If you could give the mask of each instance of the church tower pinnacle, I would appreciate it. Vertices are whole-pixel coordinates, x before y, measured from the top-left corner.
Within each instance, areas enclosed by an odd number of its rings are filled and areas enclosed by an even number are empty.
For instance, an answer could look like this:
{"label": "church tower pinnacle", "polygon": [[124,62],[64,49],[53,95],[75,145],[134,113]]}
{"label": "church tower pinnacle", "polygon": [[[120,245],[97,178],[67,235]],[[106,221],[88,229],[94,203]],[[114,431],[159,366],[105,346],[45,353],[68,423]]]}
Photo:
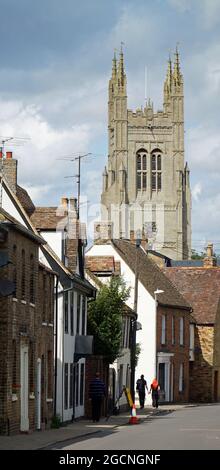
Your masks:
{"label": "church tower pinnacle", "polygon": [[175,51],[174,64],[169,56],[164,87],[164,109],[155,112],[150,98],[143,108],[140,104],[136,110],[127,109],[127,101],[126,76],[124,64],[124,54],[121,46],[118,60],[115,53],[112,63],[111,77],[109,81],[108,120],[108,162],[103,174],[103,189],[101,197],[102,209],[102,222],[110,225],[113,229],[112,238],[130,238],[131,233],[145,230],[150,248],[159,252],[173,259],[188,259],[191,255],[191,199],[189,175],[189,169],[185,166],[184,151],[184,101],[183,78],[180,68],[180,61],[178,47]]}
{"label": "church tower pinnacle", "polygon": [[178,87],[181,85],[182,77],[180,69],[180,66],[179,53],[177,45],[176,48],[175,56],[174,69],[173,74],[174,84],[177,88]]}

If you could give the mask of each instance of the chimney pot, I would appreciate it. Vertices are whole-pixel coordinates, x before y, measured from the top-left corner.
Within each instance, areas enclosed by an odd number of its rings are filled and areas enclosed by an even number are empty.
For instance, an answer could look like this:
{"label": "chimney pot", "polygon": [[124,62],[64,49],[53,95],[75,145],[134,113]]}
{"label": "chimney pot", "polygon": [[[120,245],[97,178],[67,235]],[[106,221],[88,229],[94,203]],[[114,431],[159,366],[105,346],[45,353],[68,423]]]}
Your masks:
{"label": "chimney pot", "polygon": [[211,243],[209,243],[206,248],[206,256],[203,261],[203,266],[207,268],[217,266],[217,260],[215,256],[214,255],[213,248],[213,244]]}
{"label": "chimney pot", "polygon": [[12,152],[11,151],[7,151],[6,154],[6,159],[12,159]]}
{"label": "chimney pot", "polygon": [[207,257],[212,257],[213,255],[213,244],[211,243],[209,243],[206,248],[206,253]]}
{"label": "chimney pot", "polygon": [[62,197],[61,200],[61,206],[66,210],[68,210],[68,198],[64,197]]}

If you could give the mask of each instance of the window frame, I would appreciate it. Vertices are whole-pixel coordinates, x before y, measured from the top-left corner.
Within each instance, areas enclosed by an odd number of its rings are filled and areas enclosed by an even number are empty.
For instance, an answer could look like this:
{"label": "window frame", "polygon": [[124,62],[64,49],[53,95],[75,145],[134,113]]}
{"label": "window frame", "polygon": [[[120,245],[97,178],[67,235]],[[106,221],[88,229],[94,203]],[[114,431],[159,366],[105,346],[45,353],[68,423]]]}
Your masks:
{"label": "window frame", "polygon": [[185,324],[184,319],[184,318],[182,315],[179,319],[179,342],[180,346],[184,346],[184,322]]}
{"label": "window frame", "polygon": [[154,149],[151,153],[151,191],[155,191],[157,192],[162,190],[162,151],[159,149]]}
{"label": "window frame", "polygon": [[147,163],[148,157],[147,159],[148,153],[144,148],[140,149],[136,152],[136,192],[141,191],[147,191],[147,167],[148,167]]}
{"label": "window frame", "polygon": [[67,410],[68,408],[69,389],[69,365],[68,363],[64,363],[64,409]]}
{"label": "window frame", "polygon": [[182,363],[184,362],[180,363],[179,368],[179,385],[178,390],[179,388],[179,393],[183,393],[184,391],[184,363]]}
{"label": "window frame", "polygon": [[67,291],[63,293],[63,298],[64,306],[63,304],[64,318],[64,330],[65,334],[68,334],[69,332],[69,294],[68,296],[69,292]]}
{"label": "window frame", "polygon": [[26,269],[25,262],[26,258],[25,251],[26,250],[22,249],[21,254],[21,300],[25,301],[26,299]]}
{"label": "window frame", "polygon": [[171,320],[171,341],[172,345],[175,345],[175,317],[176,316],[172,315]]}
{"label": "window frame", "polygon": [[167,315],[163,314],[161,316],[161,345],[166,345],[166,322],[167,324],[166,320],[166,316]]}

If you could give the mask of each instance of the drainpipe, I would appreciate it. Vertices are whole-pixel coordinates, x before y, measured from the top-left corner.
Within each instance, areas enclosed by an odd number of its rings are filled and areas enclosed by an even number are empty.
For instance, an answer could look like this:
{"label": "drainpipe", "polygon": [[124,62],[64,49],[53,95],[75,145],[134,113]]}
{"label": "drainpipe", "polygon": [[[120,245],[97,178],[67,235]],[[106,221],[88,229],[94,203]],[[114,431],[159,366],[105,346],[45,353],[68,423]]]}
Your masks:
{"label": "drainpipe", "polygon": [[56,276],[55,296],[55,330],[54,334],[55,338],[55,358],[54,377],[54,416],[56,416],[57,412],[57,359],[58,339],[58,276]]}

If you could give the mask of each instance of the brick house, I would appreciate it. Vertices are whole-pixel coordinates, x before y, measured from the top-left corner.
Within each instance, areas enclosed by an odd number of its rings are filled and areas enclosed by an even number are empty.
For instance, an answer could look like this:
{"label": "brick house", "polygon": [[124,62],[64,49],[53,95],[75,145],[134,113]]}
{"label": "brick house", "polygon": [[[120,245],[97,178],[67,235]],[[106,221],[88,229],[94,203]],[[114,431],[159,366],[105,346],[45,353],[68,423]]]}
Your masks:
{"label": "brick house", "polygon": [[213,254],[213,247],[210,243],[207,248],[207,254],[203,261],[198,263],[201,266],[196,266],[194,261],[183,263],[188,265],[182,266],[181,265],[163,269],[164,273],[173,283],[192,306],[193,310],[193,316],[195,320],[194,347],[194,360],[190,362],[190,401],[196,401],[207,402],[220,400],[220,381],[219,377],[220,371],[220,268],[217,264],[217,261]]}
{"label": "brick house", "polygon": [[[53,299],[54,273],[50,270],[39,264],[38,257],[39,247],[44,243],[43,239],[21,224],[2,209],[0,209],[0,221],[1,247],[8,255],[10,263],[1,270],[0,275],[14,282],[15,288],[13,295],[6,297],[0,297],[0,434],[9,434],[21,431],[26,432],[49,425],[52,417],[53,410],[52,406],[53,398],[53,322],[54,308]],[[44,294],[42,297],[42,281],[44,285]]]}
{"label": "brick house", "polygon": [[[140,345],[141,350],[136,371],[136,380],[142,373],[150,385],[156,369],[161,388],[161,400],[168,401],[187,401],[189,392],[189,361],[191,306],[147,254],[143,246],[137,249],[133,243],[123,240],[109,240],[104,242],[100,240],[91,247],[86,254],[89,265],[95,264],[95,258],[101,258],[104,267],[104,257],[113,257],[112,265],[118,266],[120,262],[121,273],[127,285],[131,287],[130,299],[126,302],[131,309],[134,305],[134,296],[135,274],[136,268],[138,273],[138,303],[137,307],[138,319],[142,326],[141,330],[137,331],[137,341]],[[108,270],[99,275],[103,281]],[[155,294],[157,290],[164,291],[159,294]],[[150,403],[150,397],[146,396],[148,403]],[[111,275],[111,269],[108,274]]]}
{"label": "brick house", "polygon": [[95,297],[95,289],[84,277],[84,252],[85,246],[82,226],[76,218],[76,200],[63,198],[59,207],[35,207],[27,191],[17,184],[17,161],[10,152],[6,152],[6,158],[2,158],[0,151],[1,167],[0,182],[2,186],[2,206],[25,227],[29,229],[34,235],[41,237],[44,242],[39,249],[39,260],[46,268],[50,269],[56,273],[54,319],[54,390],[53,411],[55,415],[59,414],[61,421],[70,421],[74,418],[84,416],[85,366],[84,356],[91,350],[92,338],[87,336],[86,332],[87,324],[87,297]]}

